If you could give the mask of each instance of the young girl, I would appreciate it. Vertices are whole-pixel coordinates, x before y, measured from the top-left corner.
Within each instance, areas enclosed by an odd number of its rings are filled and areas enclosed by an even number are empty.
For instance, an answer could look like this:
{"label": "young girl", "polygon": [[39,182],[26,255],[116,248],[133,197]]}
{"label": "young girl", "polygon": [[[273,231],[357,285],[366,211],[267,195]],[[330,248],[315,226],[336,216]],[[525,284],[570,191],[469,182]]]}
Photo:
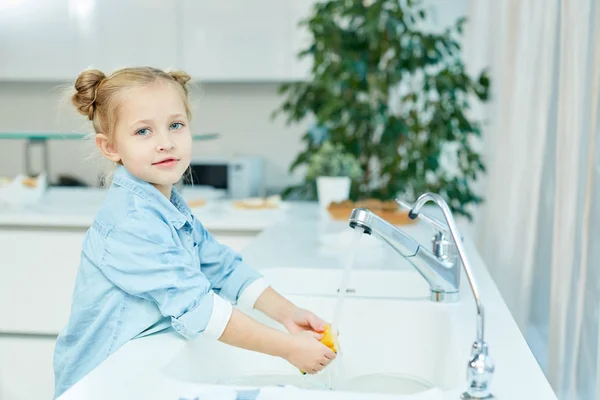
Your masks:
{"label": "young girl", "polygon": [[[171,328],[188,339],[201,334],[234,346],[284,358],[302,371],[315,374],[335,358],[334,352],[320,342],[326,323],[308,311],[298,308],[270,288],[258,273],[243,262],[238,254],[217,242],[194,216],[185,202],[173,187],[187,170],[190,162],[192,139],[189,126],[190,113],[187,85],[190,76],[180,72],[166,72],[152,68],[125,68],[106,76],[96,69],[81,72],[75,83],[74,105],[93,122],[96,145],[104,156],[117,165],[104,205],[98,213],[84,240],[69,322],[57,340],[54,359],[56,397],[60,395],[130,340]],[[284,325],[288,333],[265,326],[232,307],[232,303],[255,308]]]}

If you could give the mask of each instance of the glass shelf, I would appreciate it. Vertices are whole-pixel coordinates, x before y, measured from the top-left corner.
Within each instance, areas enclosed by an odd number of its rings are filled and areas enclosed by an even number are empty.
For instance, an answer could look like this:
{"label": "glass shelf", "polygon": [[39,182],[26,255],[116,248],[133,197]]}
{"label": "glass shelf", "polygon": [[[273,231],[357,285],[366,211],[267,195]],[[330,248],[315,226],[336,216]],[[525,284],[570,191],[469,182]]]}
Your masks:
{"label": "glass shelf", "polygon": [[[9,132],[0,132],[0,140],[4,139],[9,140],[24,140],[35,141],[58,140],[79,140],[85,138],[89,134],[75,133],[45,132],[17,132],[13,133]],[[219,133],[205,133],[207,134],[193,135],[193,141],[210,140],[220,137]]]}

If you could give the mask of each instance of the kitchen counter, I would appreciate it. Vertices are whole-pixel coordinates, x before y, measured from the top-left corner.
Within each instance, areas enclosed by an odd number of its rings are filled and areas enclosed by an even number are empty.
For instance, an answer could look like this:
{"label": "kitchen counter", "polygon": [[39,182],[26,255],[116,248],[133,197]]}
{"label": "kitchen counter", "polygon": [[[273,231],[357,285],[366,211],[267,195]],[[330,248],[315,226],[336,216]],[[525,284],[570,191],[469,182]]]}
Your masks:
{"label": "kitchen counter", "polygon": [[[172,332],[134,341],[127,344],[62,396],[60,400],[118,398],[173,399],[204,394],[209,398],[209,394],[232,389],[177,380],[160,371],[186,346],[185,341]],[[246,261],[268,275],[269,270],[290,268],[325,269],[340,269],[347,259],[349,239],[346,232],[350,231],[345,222],[332,221],[318,210],[316,205],[299,205],[289,210],[286,218],[265,230],[242,252]],[[490,347],[490,356],[495,360],[496,372],[492,383],[493,393],[500,399],[557,399],[527,345],[470,238],[465,234],[465,245],[486,310],[486,339]],[[403,269],[409,272],[412,268],[402,258],[385,248],[378,247],[378,243],[365,241],[360,244],[355,267],[359,269]],[[475,309],[469,286],[463,273],[460,294],[460,304],[466,304],[470,314],[462,317],[470,321],[475,319]],[[431,237],[431,230],[425,223],[420,223],[403,228],[422,242]],[[430,398],[458,399],[457,390],[450,390],[441,397]],[[474,341],[475,331],[463,340],[469,345]],[[398,396],[397,399],[426,399],[418,395],[413,397]],[[333,392],[323,394],[323,398],[338,398]],[[456,365],[456,369],[466,369],[466,358],[464,364]],[[363,399],[376,399],[375,395],[364,395]]]}
{"label": "kitchen counter", "polygon": [[[243,252],[245,261],[259,269],[282,268],[345,268],[347,251],[339,249],[351,245],[353,232],[347,221],[332,220],[327,213],[323,212],[311,203],[296,203],[290,210],[285,221],[275,224],[258,235]],[[357,251],[354,268],[363,269],[371,268],[393,270],[399,268],[412,270],[412,266],[402,260],[392,248],[375,237],[365,235],[360,238],[360,246],[364,251]],[[428,243],[434,232],[426,223],[420,221],[401,228],[422,243]],[[429,206],[424,206],[423,211],[442,220],[444,218],[437,211]],[[459,227],[466,223],[458,222]]]}
{"label": "kitchen counter", "polygon": [[[92,224],[95,214],[102,205],[107,189],[98,188],[52,187],[47,190],[38,204],[23,206],[0,206],[0,228],[39,228],[86,229]],[[218,192],[200,189],[184,188],[181,195],[188,201],[202,199],[207,200],[207,205],[200,207],[196,207],[191,210],[201,220],[208,230],[215,231],[243,231],[258,232],[278,221],[285,215],[286,209],[258,211],[254,212],[234,209],[230,200],[223,199]]]}

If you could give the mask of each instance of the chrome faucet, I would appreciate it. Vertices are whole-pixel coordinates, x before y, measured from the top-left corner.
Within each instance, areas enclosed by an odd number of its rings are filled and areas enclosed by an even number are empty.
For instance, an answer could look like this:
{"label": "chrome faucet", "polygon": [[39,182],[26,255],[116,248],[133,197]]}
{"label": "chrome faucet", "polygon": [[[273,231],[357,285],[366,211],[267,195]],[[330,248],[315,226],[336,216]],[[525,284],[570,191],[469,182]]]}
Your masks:
{"label": "chrome faucet", "polygon": [[[352,211],[349,221],[350,228],[362,228],[364,233],[374,235],[387,243],[412,264],[429,284],[431,293],[431,300],[439,302],[454,302],[459,300],[460,274],[461,262],[464,269],[476,304],[477,314],[476,320],[477,330],[476,340],[473,344],[467,370],[468,389],[461,395],[461,399],[495,399],[489,390],[495,368],[492,360],[488,353],[488,346],[484,339],[484,309],[463,244],[450,209],[441,196],[433,193],[425,193],[419,197],[412,207],[404,202],[397,200],[400,205],[409,209],[408,215],[412,219],[421,218],[434,226],[437,231],[432,240],[432,250],[429,251],[400,229],[384,220],[367,209],[357,208]],[[446,224],[420,212],[422,207],[429,201],[435,202],[444,214]],[[452,240],[447,239],[449,234]]]}
{"label": "chrome faucet", "polygon": [[352,211],[349,222],[352,228],[361,227],[365,233],[376,236],[388,244],[413,265],[420,274],[428,283],[430,287],[430,300],[438,302],[454,302],[459,300],[460,272],[460,262],[452,242],[448,241],[446,231],[439,228],[432,240],[432,250],[429,251],[404,232],[367,209],[357,208]]}

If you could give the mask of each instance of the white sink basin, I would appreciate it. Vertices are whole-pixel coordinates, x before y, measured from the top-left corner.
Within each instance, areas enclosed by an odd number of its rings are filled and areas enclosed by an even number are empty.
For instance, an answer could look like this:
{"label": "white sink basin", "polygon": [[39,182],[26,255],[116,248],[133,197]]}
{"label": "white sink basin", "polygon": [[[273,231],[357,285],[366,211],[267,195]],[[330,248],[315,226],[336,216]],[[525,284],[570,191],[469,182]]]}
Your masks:
{"label": "white sink basin", "polygon": [[[349,282],[346,291],[348,298],[412,299],[429,299],[430,290],[426,281],[415,270],[389,269],[391,270],[357,269],[351,272]],[[278,268],[260,270],[268,282],[279,292],[285,295],[310,295],[332,297],[337,297],[341,282],[343,270],[339,269]]]}
{"label": "white sink basin", "polygon": [[[320,374],[304,377],[291,365],[284,360],[236,348],[202,338],[192,341],[160,371],[169,378],[184,383],[223,384],[255,387],[290,384],[307,388],[330,390],[365,391],[384,393],[413,394],[433,388],[443,391],[465,387],[466,366],[474,332],[474,318],[467,320],[463,317],[466,305],[461,303],[451,305],[426,302],[404,302],[395,300],[347,298],[344,304],[344,311],[340,326],[341,355]],[[309,309],[326,319],[331,321],[335,298],[288,296],[298,306]],[[281,328],[256,311],[254,317],[274,327]],[[329,387],[329,373],[334,375]]]}

